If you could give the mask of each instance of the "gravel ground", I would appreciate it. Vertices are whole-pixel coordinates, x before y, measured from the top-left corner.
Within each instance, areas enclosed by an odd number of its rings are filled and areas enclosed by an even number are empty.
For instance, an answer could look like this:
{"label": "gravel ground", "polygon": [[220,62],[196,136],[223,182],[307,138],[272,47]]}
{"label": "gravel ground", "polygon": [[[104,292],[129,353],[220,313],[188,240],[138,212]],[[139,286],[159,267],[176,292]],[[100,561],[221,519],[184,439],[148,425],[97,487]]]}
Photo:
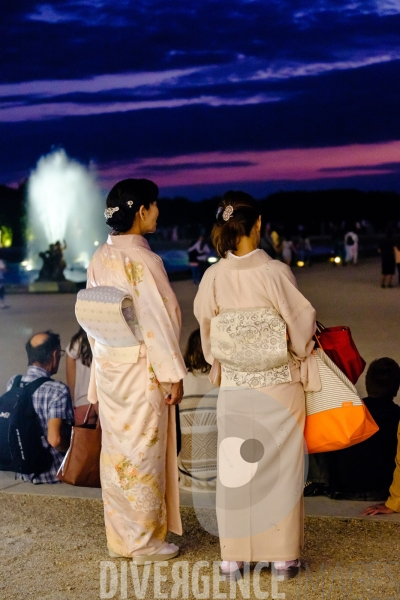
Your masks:
{"label": "gravel ground", "polygon": [[[212,587],[218,583],[212,572],[212,562],[220,560],[218,539],[201,530],[192,508],[181,508],[185,533],[182,538],[169,534],[169,540],[180,544],[181,555],[159,570],[167,579],[160,583],[160,594],[154,584],[154,566],[151,567],[146,591],[135,590],[128,560],[110,559],[107,555],[101,502],[81,499],[69,499],[0,494],[1,517],[0,524],[0,600],[68,600],[77,599],[88,600],[106,598],[125,599],[144,598],[243,598],[330,599],[363,598],[373,600],[388,598],[400,598],[400,549],[398,543],[400,524],[319,518],[306,518],[306,544],[302,558],[304,564],[299,578],[284,582],[273,582],[268,568],[261,572],[259,588],[255,587],[254,564],[250,564],[249,592],[225,582],[219,583],[219,590]],[[210,566],[201,568],[199,592],[193,589],[192,568],[196,561],[209,561]],[[173,587],[186,568],[190,571],[188,594]],[[111,570],[118,574],[117,589],[110,592]],[[202,596],[203,586],[201,577],[209,575],[210,587]],[[105,577],[105,587],[101,588],[100,574],[102,567]],[[177,571],[174,578],[173,565],[180,561],[184,561]],[[139,584],[142,580],[144,567],[138,567]],[[126,594],[123,585],[125,571],[127,575]]]}

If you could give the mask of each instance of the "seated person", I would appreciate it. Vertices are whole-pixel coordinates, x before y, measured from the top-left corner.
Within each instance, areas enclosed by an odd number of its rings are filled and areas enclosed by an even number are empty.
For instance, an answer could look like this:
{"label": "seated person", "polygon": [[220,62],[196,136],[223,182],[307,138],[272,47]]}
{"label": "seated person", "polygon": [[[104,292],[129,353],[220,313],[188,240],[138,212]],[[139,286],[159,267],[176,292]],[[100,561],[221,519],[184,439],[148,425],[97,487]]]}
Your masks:
{"label": "seated person", "polygon": [[[64,383],[57,381],[46,381],[32,395],[33,406],[38,416],[43,432],[42,443],[44,447],[49,449],[53,459],[50,469],[37,475],[31,474],[16,474],[16,479],[20,479],[37,484],[44,483],[61,483],[57,476],[57,472],[69,447],[71,427],[74,417],[71,399],[68,387]],[[60,344],[60,336],[49,330],[35,335],[27,342],[26,347],[28,358],[28,371],[22,378],[22,383],[29,383],[41,377],[49,377],[57,373],[61,357],[63,353]],[[11,388],[15,377],[12,377],[7,385],[7,391]]]}
{"label": "seated person", "polygon": [[[66,368],[67,384],[70,390],[73,405],[75,425],[82,425],[90,405],[88,398],[88,392],[92,359],[92,353],[89,341],[86,333],[81,326],[78,331],[72,338],[66,349]],[[89,425],[97,422],[97,409],[91,411],[88,421]],[[97,407],[97,404],[92,406]]]}
{"label": "seated person", "polygon": [[385,503],[384,503],[371,506],[360,513],[366,516],[374,516],[380,514],[385,514],[400,513],[400,424],[399,424],[397,436],[398,434],[397,453],[395,463],[395,470],[394,470],[392,483],[389,490],[389,496]]}
{"label": "seated person", "polygon": [[331,496],[336,499],[382,500],[387,498],[392,481],[394,464],[397,450],[397,433],[400,416],[400,407],[392,401],[398,392],[400,384],[400,367],[395,361],[389,358],[381,358],[371,362],[366,375],[366,385],[368,397],[364,399],[364,403],[379,427],[379,431],[365,441],[348,448],[327,454],[329,465]]}
{"label": "seated person", "polygon": [[[181,429],[181,449],[178,456],[179,486],[183,489],[199,492],[215,492],[216,486],[217,442],[216,404],[218,392],[217,388],[209,380],[210,366],[205,360],[201,346],[200,329],[191,332],[184,355],[185,364],[188,369],[188,373],[183,381],[184,391],[183,399],[179,406]],[[207,405],[199,404],[207,393]],[[208,395],[211,390],[215,390],[215,396]]]}

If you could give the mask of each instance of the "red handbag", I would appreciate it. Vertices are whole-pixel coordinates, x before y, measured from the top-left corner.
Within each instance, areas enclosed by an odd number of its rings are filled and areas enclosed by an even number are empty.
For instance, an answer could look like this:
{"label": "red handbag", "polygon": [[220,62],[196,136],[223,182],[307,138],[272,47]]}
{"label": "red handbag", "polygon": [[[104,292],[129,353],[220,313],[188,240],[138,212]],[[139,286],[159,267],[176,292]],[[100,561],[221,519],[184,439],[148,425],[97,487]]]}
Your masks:
{"label": "red handbag", "polygon": [[360,354],[355,344],[351,334],[350,328],[346,326],[341,326],[325,328],[321,323],[317,322],[317,331],[315,336],[318,344],[322,349],[348,378],[354,385],[364,370],[366,363]]}

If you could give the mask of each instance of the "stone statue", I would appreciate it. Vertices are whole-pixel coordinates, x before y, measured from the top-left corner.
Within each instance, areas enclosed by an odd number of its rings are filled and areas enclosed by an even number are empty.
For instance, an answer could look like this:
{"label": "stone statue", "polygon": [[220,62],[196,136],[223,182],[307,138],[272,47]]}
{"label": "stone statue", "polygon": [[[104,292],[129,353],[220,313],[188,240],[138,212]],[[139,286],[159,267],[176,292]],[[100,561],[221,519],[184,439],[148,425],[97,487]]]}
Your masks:
{"label": "stone statue", "polygon": [[40,252],[39,255],[44,262],[39,274],[38,281],[65,281],[64,270],[66,266],[66,263],[63,257],[63,252],[67,247],[65,239],[63,245],[58,241],[53,244],[50,244],[48,249],[44,252]]}

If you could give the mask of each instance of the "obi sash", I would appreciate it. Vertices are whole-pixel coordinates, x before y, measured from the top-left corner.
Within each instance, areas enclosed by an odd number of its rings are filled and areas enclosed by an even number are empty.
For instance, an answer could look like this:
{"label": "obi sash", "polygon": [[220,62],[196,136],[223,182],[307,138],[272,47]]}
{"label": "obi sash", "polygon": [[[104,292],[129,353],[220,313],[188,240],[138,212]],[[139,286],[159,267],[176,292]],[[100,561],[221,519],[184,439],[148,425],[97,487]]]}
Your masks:
{"label": "obi sash", "polygon": [[93,352],[94,357],[122,363],[137,363],[141,346],[141,342],[136,337],[132,331],[136,323],[136,317],[131,296],[126,292],[110,286],[98,286],[82,290],[78,292],[75,312],[78,323],[95,341]]}
{"label": "obi sash", "polygon": [[287,342],[286,323],[277,311],[272,308],[256,308],[224,310],[211,320],[211,329],[210,334],[212,355],[221,363],[223,378],[229,381],[234,385],[255,388],[259,388],[282,383],[289,383],[292,379],[289,366],[290,353],[288,353]]}

